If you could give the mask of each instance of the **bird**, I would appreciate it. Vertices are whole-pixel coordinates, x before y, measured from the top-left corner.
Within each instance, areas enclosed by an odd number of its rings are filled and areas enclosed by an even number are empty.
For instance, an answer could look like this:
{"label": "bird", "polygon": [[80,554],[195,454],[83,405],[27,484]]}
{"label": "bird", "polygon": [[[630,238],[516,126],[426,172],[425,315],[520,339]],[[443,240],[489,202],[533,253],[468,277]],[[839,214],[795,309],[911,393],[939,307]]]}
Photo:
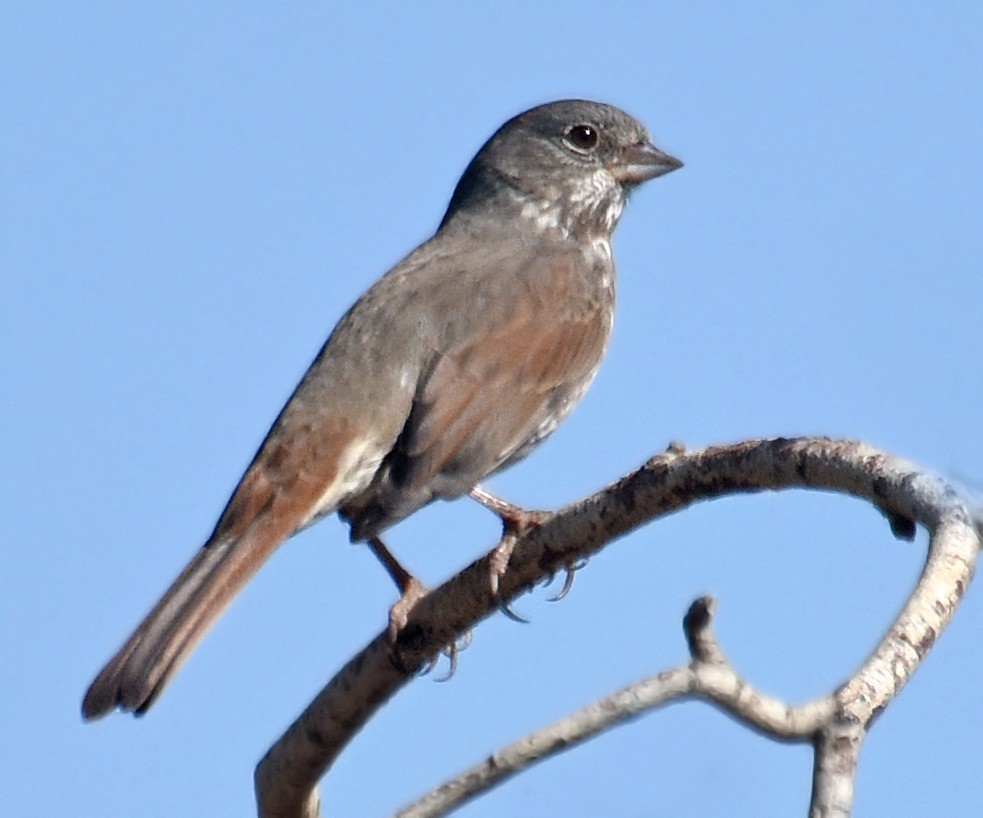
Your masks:
{"label": "bird", "polygon": [[478,483],[524,457],[556,429],[589,387],[606,350],[614,318],[615,282],[611,237],[631,191],[646,181],[677,169],[683,163],[655,146],[645,126],[616,106],[574,98],[537,106],[508,120],[485,143],[464,170],[436,232],[377,281],[345,313],[284,406],[232,494],[211,535],[138,627],[93,681],[82,701],[82,716],[91,721],[116,709],[143,715],[219,615],[280,544],[333,511],[349,524],[352,541],[366,541],[395,579],[402,595],[389,616],[398,625],[422,586],[386,550],[380,534],[431,501],[470,495],[501,515],[506,527],[522,526],[522,510],[486,493]]}

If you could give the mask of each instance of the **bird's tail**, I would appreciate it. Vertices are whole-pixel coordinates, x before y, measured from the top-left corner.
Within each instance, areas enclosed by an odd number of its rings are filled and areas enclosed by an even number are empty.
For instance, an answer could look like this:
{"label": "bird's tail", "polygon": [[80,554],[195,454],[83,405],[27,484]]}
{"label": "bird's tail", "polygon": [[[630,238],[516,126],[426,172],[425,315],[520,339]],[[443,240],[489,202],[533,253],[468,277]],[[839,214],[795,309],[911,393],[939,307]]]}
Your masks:
{"label": "bird's tail", "polygon": [[83,718],[93,719],[103,716],[116,706],[139,715],[147,710],[202,637],[238,592],[266,560],[284,538],[284,532],[270,530],[270,525],[252,525],[240,536],[215,536],[202,547],[131,636],[90,685],[81,705]]}

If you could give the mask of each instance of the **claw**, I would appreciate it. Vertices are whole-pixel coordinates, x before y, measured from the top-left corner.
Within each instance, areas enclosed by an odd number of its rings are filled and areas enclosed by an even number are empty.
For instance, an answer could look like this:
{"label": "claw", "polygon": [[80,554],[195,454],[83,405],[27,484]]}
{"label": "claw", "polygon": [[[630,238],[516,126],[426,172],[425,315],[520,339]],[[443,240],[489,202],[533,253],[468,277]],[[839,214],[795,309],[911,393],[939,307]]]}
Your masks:
{"label": "claw", "polygon": [[434,677],[434,681],[442,683],[450,680],[457,670],[459,649],[456,643],[447,647],[442,653],[448,657],[449,663],[446,673],[438,677]]}
{"label": "claw", "polygon": [[459,640],[442,650],[441,654],[447,657],[449,661],[448,670],[443,676],[433,678],[435,682],[447,682],[455,673],[458,666],[458,655],[472,645],[473,632],[470,629],[461,636]]}
{"label": "claw", "polygon": [[469,630],[462,635],[458,641],[442,649],[437,655],[432,658],[417,672],[417,676],[426,676],[435,670],[439,662],[441,656],[446,656],[449,661],[448,671],[440,676],[435,676],[433,680],[437,682],[446,682],[455,674],[458,666],[458,655],[472,644],[473,632]]}
{"label": "claw", "polygon": [[431,673],[435,669],[438,659],[437,655],[427,661],[428,662],[418,670],[416,675],[419,677],[425,676]]}
{"label": "claw", "polygon": [[563,584],[560,590],[555,594],[547,599],[550,602],[559,602],[568,594],[573,584],[575,576],[575,569],[569,567],[565,567],[565,575]]}
{"label": "claw", "polygon": [[569,565],[564,566],[565,576],[563,584],[560,590],[554,595],[547,599],[551,602],[557,602],[563,599],[569,592],[572,587],[575,578],[576,572],[586,566],[587,560],[582,558]]}
{"label": "claw", "polygon": [[529,624],[530,620],[518,614],[513,610],[508,602],[499,602],[499,610],[508,618],[515,622],[523,624]]}

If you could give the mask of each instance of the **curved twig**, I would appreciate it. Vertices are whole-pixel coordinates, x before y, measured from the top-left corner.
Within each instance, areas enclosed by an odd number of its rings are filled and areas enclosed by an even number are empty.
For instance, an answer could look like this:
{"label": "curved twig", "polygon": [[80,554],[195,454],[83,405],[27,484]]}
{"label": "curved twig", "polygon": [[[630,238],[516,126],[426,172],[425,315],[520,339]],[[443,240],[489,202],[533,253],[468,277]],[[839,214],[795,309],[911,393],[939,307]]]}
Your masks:
{"label": "curved twig", "polygon": [[445,815],[486,791],[533,765],[574,747],[606,731],[673,702],[689,698],[705,699],[772,738],[806,741],[829,719],[834,709],[832,697],[824,697],[796,707],[762,693],[743,680],[726,659],[710,628],[715,602],[711,597],[702,597],[693,603],[684,620],[684,630],[690,650],[691,661],[636,682],[510,744],[427,793],[418,800],[397,812],[395,818],[434,818]]}
{"label": "curved twig", "polygon": [[[807,718],[816,753],[811,816],[836,816],[849,814],[856,758],[864,734],[871,721],[900,690],[948,622],[972,575],[979,544],[979,531],[963,499],[943,481],[862,443],[823,439],[782,439],[747,442],[686,453],[675,449],[655,457],[638,470],[592,496],[552,514],[543,523],[519,537],[496,596],[488,588],[489,554],[417,602],[393,650],[382,633],[345,665],[270,750],[256,769],[257,799],[261,818],[313,818],[319,813],[316,784],[346,744],[375,711],[446,645],[452,643],[501,604],[643,523],[698,501],[731,493],[800,487],[834,490],[868,499],[884,512],[897,535],[913,536],[915,521],[924,524],[932,534],[925,571],[904,609],[877,648],[856,674],[830,698],[831,714],[817,727]],[[754,725],[767,734],[769,720]]]}

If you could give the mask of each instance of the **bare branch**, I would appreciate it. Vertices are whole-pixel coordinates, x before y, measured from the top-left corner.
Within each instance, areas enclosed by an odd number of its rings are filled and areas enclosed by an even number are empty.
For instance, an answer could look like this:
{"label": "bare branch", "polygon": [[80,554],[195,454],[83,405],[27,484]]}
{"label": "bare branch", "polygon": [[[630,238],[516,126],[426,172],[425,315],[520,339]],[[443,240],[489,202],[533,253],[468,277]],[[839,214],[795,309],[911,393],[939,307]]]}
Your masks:
{"label": "bare branch", "polygon": [[647,678],[603,698],[509,745],[432,790],[417,801],[396,813],[396,818],[433,818],[447,814],[478,795],[536,763],[577,746],[601,733],[670,703],[689,698],[700,698],[710,701],[739,720],[774,738],[807,741],[833,714],[833,701],[829,696],[796,708],[758,691],[742,680],[726,659],[710,628],[715,603],[711,597],[702,597],[692,604],[683,622],[692,661]]}
{"label": "bare branch", "polygon": [[[311,818],[317,814],[316,784],[346,744],[380,706],[441,651],[501,604],[640,525],[697,501],[733,493],[800,487],[834,490],[870,500],[888,517],[894,531],[910,537],[915,521],[924,524],[932,534],[926,570],[897,621],[854,677],[836,693],[832,716],[812,734],[817,753],[812,815],[847,815],[852,798],[852,777],[862,735],[876,714],[896,695],[948,622],[971,577],[980,540],[972,518],[958,494],[939,479],[924,474],[915,467],[861,443],[823,439],[751,441],[687,453],[675,449],[655,457],[638,470],[592,496],[556,512],[518,538],[496,598],[488,580],[493,551],[417,602],[393,649],[381,633],[335,676],[261,761],[256,772],[257,797],[261,818]],[[792,721],[776,711],[786,707],[763,697],[751,708],[740,694],[750,688],[707,670],[701,685],[718,693],[706,696],[725,708],[734,698],[759,721],[748,719],[758,729],[777,736],[780,723],[792,739],[818,716],[799,712]],[[702,661],[699,667],[720,670],[720,663]],[[852,741],[856,746],[850,754],[843,747]]]}

